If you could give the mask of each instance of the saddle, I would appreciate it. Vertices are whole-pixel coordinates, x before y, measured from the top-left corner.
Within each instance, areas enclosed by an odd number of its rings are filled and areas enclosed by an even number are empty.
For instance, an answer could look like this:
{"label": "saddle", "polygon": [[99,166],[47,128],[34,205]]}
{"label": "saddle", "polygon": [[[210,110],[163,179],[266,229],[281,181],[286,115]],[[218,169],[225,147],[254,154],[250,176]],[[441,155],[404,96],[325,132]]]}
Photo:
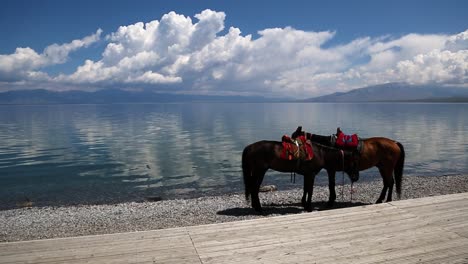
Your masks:
{"label": "saddle", "polygon": [[294,140],[285,134],[282,138],[283,150],[280,156],[282,159],[291,160],[309,160],[313,159],[314,154],[311,142],[304,137],[306,136],[300,136]]}
{"label": "saddle", "polygon": [[332,143],[332,144],[341,149],[347,150],[358,151],[358,153],[360,153],[362,149],[363,145],[361,140],[360,139],[357,134],[348,135],[343,133],[339,127],[338,126],[336,135],[332,135],[331,139]]}

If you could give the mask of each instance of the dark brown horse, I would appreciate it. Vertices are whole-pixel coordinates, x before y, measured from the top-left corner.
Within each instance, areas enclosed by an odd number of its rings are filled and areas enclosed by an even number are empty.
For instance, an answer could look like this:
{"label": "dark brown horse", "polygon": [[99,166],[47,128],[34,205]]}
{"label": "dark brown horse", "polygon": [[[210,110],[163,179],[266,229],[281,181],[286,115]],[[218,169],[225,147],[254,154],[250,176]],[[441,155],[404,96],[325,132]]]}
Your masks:
{"label": "dark brown horse", "polygon": [[[392,201],[393,186],[396,185],[396,192],[399,198],[400,197],[404,163],[405,157],[405,153],[403,145],[396,141],[382,137],[373,137],[371,138],[363,139],[363,147],[358,159],[358,166],[360,171],[368,169],[375,166],[378,168],[383,180],[383,188],[379,197],[376,203],[381,203],[387,197],[386,202]],[[323,136],[311,134],[302,131],[302,127],[298,127],[296,131],[291,136],[293,139],[299,136],[304,135],[313,142],[317,142],[321,144],[331,144],[331,136]],[[327,170],[329,177],[330,199],[336,196],[334,185],[335,185],[335,172],[340,170]]]}
{"label": "dark brown horse", "polygon": [[[242,166],[245,189],[245,196],[248,201],[251,196],[251,205],[257,211],[263,211],[259,199],[259,188],[268,169],[272,169],[281,172],[295,172],[304,176],[304,195],[302,199],[302,204],[307,211],[312,211],[311,201],[315,176],[322,168],[339,170],[343,170],[348,174],[352,181],[356,181],[360,175],[357,166],[354,162],[351,152],[339,150],[314,143],[312,145],[314,156],[311,160],[289,160],[281,158],[281,154],[283,150],[282,142],[276,141],[259,141],[245,147],[242,156]],[[306,202],[306,194],[309,195]]]}

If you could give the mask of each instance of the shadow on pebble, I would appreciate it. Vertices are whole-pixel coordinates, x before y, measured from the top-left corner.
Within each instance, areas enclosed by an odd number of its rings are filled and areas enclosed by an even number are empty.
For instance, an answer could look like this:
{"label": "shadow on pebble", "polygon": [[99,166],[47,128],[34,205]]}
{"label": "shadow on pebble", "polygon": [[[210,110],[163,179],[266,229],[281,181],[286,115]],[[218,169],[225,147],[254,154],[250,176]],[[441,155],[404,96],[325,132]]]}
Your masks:
{"label": "shadow on pebble", "polygon": [[[260,215],[279,215],[296,214],[305,212],[300,203],[288,204],[279,204],[271,203],[263,206],[263,211],[260,213],[251,208],[233,208],[222,210],[217,212],[218,215],[237,216]],[[322,211],[326,210],[343,208],[359,206],[369,205],[371,203],[353,202],[335,202],[333,206],[331,207],[328,206],[327,202],[313,202],[313,211]]]}
{"label": "shadow on pebble", "polygon": [[274,214],[279,215],[296,214],[301,212],[304,210],[301,208],[295,207],[273,206],[269,205],[265,205],[262,212],[256,212],[254,209],[250,208],[232,208],[224,210],[218,211],[217,214],[219,215],[236,216],[259,215],[272,215]]}

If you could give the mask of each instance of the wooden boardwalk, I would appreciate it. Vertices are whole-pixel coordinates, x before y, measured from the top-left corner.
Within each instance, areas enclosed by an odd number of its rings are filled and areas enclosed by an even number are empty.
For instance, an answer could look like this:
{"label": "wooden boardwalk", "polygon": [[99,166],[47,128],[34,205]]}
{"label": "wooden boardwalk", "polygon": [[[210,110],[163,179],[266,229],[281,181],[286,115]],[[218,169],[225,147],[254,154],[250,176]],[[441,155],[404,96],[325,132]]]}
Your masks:
{"label": "wooden boardwalk", "polygon": [[0,243],[0,263],[204,263],[468,263],[468,193],[457,194],[400,201],[382,204],[323,211],[218,224],[140,232],[6,243]]}

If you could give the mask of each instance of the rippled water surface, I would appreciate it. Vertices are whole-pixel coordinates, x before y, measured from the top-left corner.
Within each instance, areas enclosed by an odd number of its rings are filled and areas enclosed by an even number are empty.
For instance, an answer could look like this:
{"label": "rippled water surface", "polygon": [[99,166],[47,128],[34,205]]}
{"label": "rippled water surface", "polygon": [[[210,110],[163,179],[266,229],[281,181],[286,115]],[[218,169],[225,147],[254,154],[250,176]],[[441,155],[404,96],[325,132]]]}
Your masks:
{"label": "rippled water surface", "polygon": [[[250,103],[242,104],[226,103],[193,103],[189,104],[64,105],[38,106],[0,106],[0,208],[10,208],[30,199],[35,205],[61,205],[65,204],[115,202],[144,199],[149,196],[166,199],[242,191],[243,187],[241,172],[241,152],[246,145],[263,139],[279,140],[283,134],[291,134],[299,124],[312,133],[328,135],[334,133],[338,125],[347,133],[358,133],[361,137],[382,136],[398,140],[406,147],[405,175],[428,175],[426,176],[468,173],[468,104],[336,104]],[[290,183],[290,175],[269,171],[265,179],[265,184],[277,184],[282,189],[303,184],[300,175],[296,184]],[[379,177],[377,169],[370,169],[362,174],[362,181]],[[317,178],[319,184],[326,184],[326,177],[323,171]]]}

